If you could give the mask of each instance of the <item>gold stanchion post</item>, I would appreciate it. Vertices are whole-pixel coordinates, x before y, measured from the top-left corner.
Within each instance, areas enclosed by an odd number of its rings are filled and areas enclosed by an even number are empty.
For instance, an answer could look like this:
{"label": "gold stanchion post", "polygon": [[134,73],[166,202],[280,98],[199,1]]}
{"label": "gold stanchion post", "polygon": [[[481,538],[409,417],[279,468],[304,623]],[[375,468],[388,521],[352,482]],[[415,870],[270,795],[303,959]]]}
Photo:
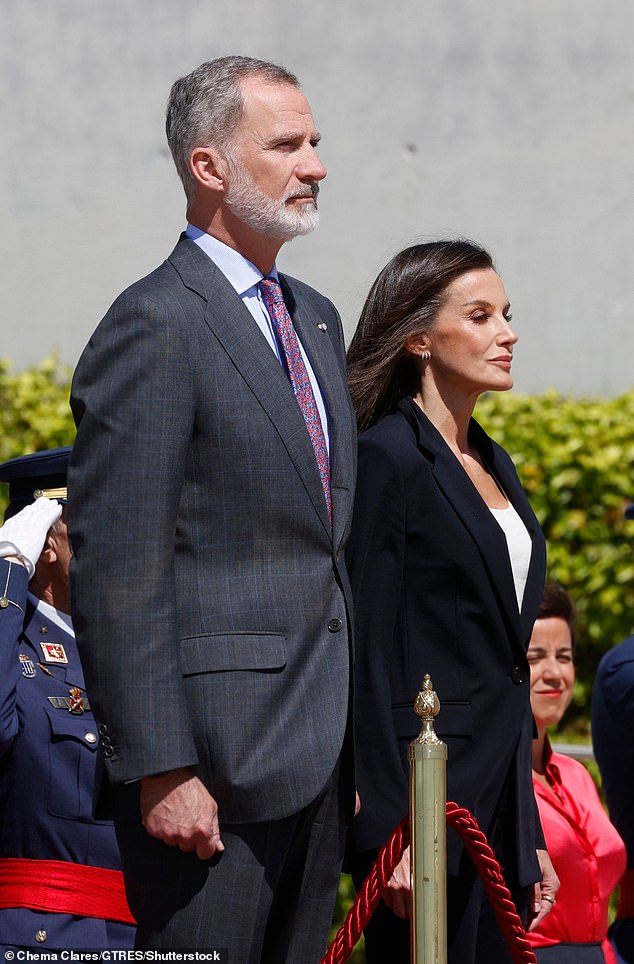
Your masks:
{"label": "gold stanchion post", "polygon": [[446,771],[447,747],[435,734],[433,720],[440,710],[440,704],[429,676],[425,675],[414,708],[422,723],[421,733],[409,746],[410,778],[410,818],[412,897],[411,938],[411,964],[447,964],[446,909]]}

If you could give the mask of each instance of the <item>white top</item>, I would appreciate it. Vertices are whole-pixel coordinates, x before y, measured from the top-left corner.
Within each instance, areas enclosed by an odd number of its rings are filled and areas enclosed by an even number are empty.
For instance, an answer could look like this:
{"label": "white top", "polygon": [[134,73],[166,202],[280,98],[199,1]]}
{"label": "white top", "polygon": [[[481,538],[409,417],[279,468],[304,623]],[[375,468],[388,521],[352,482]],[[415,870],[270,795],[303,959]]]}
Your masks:
{"label": "white top", "polygon": [[523,522],[514,507],[509,503],[508,507],[503,509],[490,508],[491,513],[504,532],[506,538],[519,610],[521,611],[524,592],[530,563],[532,548],[532,543],[530,535]]}
{"label": "white top", "polygon": [[[282,365],[280,350],[268,312],[262,300],[258,284],[263,278],[261,271],[237,251],[193,225],[188,224],[185,232],[210,258],[236,291],[266,339],[271,349]],[[305,364],[322,424],[326,445],[329,452],[329,441],[328,420],[325,403],[315,373],[298,335],[299,347]],[[274,264],[269,276],[278,281],[277,269]]]}

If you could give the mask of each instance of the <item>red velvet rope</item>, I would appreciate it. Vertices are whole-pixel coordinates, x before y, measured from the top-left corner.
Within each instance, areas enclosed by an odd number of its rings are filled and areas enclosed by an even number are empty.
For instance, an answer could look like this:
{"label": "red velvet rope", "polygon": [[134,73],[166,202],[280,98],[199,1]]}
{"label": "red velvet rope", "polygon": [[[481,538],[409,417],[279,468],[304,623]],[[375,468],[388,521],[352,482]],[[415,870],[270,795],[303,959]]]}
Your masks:
{"label": "red velvet rope", "polygon": [[344,922],[337,933],[326,955],[322,960],[322,964],[344,964],[348,959],[377,906],[384,889],[409,842],[409,817],[405,817],[395,829],[386,843],[378,854],[376,860],[358,892]]}
{"label": "red velvet rope", "polygon": [[[452,802],[446,804],[447,824],[457,832],[471,857],[482,880],[514,964],[536,964],[537,960],[528,940],[523,926],[503,877],[500,865],[474,817],[465,809]],[[407,816],[395,829],[385,845],[380,851],[372,868],[358,892],[355,900],[321,964],[344,964],[350,956],[364,929],[375,911],[384,889],[409,842],[409,820]]]}
{"label": "red velvet rope", "polygon": [[537,964],[537,959],[528,939],[520,917],[517,912],[509,890],[505,882],[500,865],[484,834],[469,811],[452,802],[446,803],[447,824],[457,832],[474,863],[483,883],[514,964]]}

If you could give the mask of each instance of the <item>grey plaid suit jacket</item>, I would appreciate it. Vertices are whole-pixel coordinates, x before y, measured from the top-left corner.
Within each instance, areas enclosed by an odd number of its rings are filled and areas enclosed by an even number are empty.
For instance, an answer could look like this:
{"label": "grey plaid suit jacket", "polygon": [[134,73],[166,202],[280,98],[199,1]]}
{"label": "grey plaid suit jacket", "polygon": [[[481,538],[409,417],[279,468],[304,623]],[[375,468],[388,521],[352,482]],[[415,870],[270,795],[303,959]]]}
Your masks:
{"label": "grey plaid suit jacket", "polygon": [[349,529],[354,487],[356,427],[345,383],[345,360],[341,322],[332,303],[301,282],[281,276],[287,305],[316,374],[329,411],[333,516],[332,531],[311,443],[288,378],[244,305],[217,267],[184,235],[165,263],[118,297],[85,348],[74,375],[71,402],[78,430],[69,476],[74,622],[95,714],[100,723],[110,779],[116,783],[183,766],[193,766],[218,801],[221,821],[238,822],[281,818],[309,803],[326,783],[341,751],[348,717],[350,662],[350,599],[342,552]]}

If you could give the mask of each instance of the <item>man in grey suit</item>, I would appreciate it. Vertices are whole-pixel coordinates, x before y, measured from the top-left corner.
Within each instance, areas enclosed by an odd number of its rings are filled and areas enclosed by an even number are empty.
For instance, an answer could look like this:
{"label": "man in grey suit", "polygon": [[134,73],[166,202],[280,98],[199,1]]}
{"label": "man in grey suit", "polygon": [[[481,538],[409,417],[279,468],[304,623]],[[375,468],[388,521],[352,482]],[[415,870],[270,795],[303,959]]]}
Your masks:
{"label": "man in grey suit", "polygon": [[209,61],[173,85],[167,112],[167,136],[187,197],[188,228],[165,263],[118,297],[85,348],[74,376],[71,402],[78,429],[69,477],[73,498],[70,522],[74,620],[107,762],[129,899],[138,921],[139,948],[228,948],[231,964],[260,961],[315,962],[324,951],[339,876],[345,820],[355,804],[348,732],[350,673],[350,598],[342,551],[349,529],[354,483],[355,426],[346,387],[342,326],[333,304],[301,282],[276,273],[275,259],[283,243],[316,227],[318,184],[327,174],[316,152],[319,135],[298,80],[283,68],[242,56]]}

